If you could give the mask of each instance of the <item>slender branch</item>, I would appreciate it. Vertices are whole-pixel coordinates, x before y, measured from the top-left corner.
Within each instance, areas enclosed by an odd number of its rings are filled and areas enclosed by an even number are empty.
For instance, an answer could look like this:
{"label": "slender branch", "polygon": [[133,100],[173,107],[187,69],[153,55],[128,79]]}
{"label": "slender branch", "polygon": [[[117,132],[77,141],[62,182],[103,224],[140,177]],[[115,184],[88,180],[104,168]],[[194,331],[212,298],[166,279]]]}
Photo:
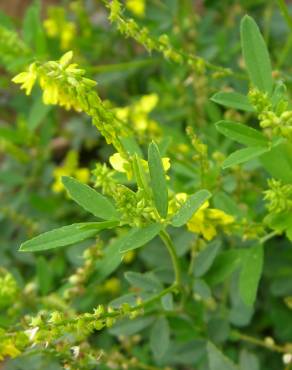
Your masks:
{"label": "slender branch", "polygon": [[264,236],[259,240],[260,244],[263,244],[274,237],[274,236],[279,235],[279,231],[274,231],[270,233],[269,233]]}
{"label": "slender branch", "polygon": [[291,348],[289,347],[277,345],[277,344],[256,338],[253,337],[245,334],[242,334],[238,332],[235,333],[235,334],[238,339],[243,341],[248,342],[255,345],[260,346],[279,353],[291,353]]}
{"label": "slender branch", "polygon": [[175,248],[171,239],[168,233],[164,230],[162,230],[159,235],[161,239],[165,245],[170,255],[172,262],[175,274],[175,278],[174,285],[180,288],[182,284],[181,281],[181,274],[179,261]]}

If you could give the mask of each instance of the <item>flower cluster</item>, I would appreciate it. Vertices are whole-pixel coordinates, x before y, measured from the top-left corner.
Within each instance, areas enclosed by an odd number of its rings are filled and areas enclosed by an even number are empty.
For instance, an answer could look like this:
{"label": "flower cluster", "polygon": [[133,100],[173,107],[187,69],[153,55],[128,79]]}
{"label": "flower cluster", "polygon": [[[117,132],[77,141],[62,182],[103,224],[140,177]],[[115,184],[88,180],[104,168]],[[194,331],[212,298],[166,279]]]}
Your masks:
{"label": "flower cluster", "polygon": [[135,192],[131,190],[127,187],[119,184],[116,189],[116,193],[112,195],[114,197],[116,204],[118,210],[122,216],[120,221],[123,223],[128,224],[132,226],[143,226],[151,221],[155,220],[154,210],[153,208],[152,201],[146,198],[143,190],[139,190]]}
{"label": "flower cluster", "polygon": [[161,136],[161,130],[157,122],[149,117],[149,114],[153,111],[156,106],[158,102],[158,98],[157,94],[148,94],[150,95],[145,95],[140,99],[129,106],[124,107],[120,108],[115,108],[114,111],[118,119],[128,122],[132,126],[138,140],[140,143],[148,142]]}
{"label": "flower cluster", "polygon": [[101,164],[102,163],[97,163],[95,168],[92,172],[94,177],[94,186],[97,188],[101,188],[103,194],[112,196],[111,195],[115,193],[117,183],[115,179],[114,178],[116,171],[109,168],[105,163]]}
{"label": "flower cluster", "polygon": [[[0,63],[8,69],[12,71],[16,71],[24,65],[31,56],[31,52],[27,45],[21,40],[17,33],[2,26],[0,26]],[[22,58],[18,58],[21,54]]]}
{"label": "flower cluster", "polygon": [[1,268],[0,273],[0,309],[6,308],[10,306],[14,302],[16,298],[19,293],[19,288],[17,283],[15,279],[12,275],[12,274]]}
{"label": "flower cluster", "polygon": [[106,0],[106,4],[110,11],[109,20],[117,25],[118,30],[126,37],[131,37],[146,48],[149,52],[156,51],[162,53],[165,58],[175,63],[181,64],[184,63],[191,67],[196,72],[200,74],[205,72],[206,68],[208,68],[215,71],[217,77],[222,77],[228,75],[231,73],[229,69],[224,68],[213,65],[202,58],[195,55],[187,54],[175,48],[171,43],[167,35],[163,34],[158,38],[151,36],[148,28],[144,27],[141,28],[133,19],[126,19],[122,13],[122,6],[119,0],[114,0],[110,1]]}
{"label": "flower cluster", "polygon": [[100,98],[93,88],[96,86],[96,82],[85,77],[85,71],[79,68],[77,64],[70,63],[73,56],[72,50],[61,56],[60,61],[51,61],[41,64],[36,62],[30,65],[27,71],[19,74],[13,78],[13,82],[21,84],[21,88],[25,90],[26,94],[30,94],[33,86],[38,80],[43,91],[43,100],[45,104],[58,105],[68,110],[73,109],[79,112],[82,111],[92,117],[93,123],[105,138],[108,144],[113,144],[119,152],[125,151],[118,137],[128,135],[130,131],[127,125],[116,118],[113,112],[105,108]]}
{"label": "flower cluster", "polygon": [[213,208],[209,208],[209,203],[207,200],[200,208],[197,212],[195,212],[191,219],[188,221],[187,226],[188,230],[192,232],[197,233],[201,235],[207,240],[212,240],[217,234],[217,230],[220,226],[226,232],[228,232],[228,229],[235,221],[234,217],[228,214],[221,210]]}
{"label": "flower cluster", "polygon": [[292,140],[292,111],[287,109],[287,101],[283,98],[279,99],[279,102],[275,105],[273,105],[271,100],[267,93],[263,93],[256,89],[251,89],[248,95],[250,101],[254,107],[258,115],[259,123],[260,127],[263,128],[268,137],[272,138],[276,136],[284,137],[290,141]]}
{"label": "flower cluster", "polygon": [[50,7],[48,11],[48,18],[44,20],[44,26],[47,33],[50,38],[60,39],[60,45],[61,49],[65,50],[69,48],[76,35],[76,26],[74,22],[68,21],[66,19],[65,12],[65,8],[54,6],[56,7]]}
{"label": "flower cluster", "polygon": [[292,184],[282,184],[281,181],[272,178],[268,180],[269,189],[264,192],[264,199],[268,202],[267,205],[269,212],[274,213],[279,213],[287,211],[291,211],[292,207]]}
{"label": "flower cluster", "polygon": [[193,157],[193,160],[199,162],[201,170],[201,175],[203,176],[205,172],[209,170],[208,149],[207,145],[203,143],[200,139],[194,132],[193,128],[189,126],[188,126],[186,130],[186,132],[189,137],[191,141],[191,143],[196,153]]}
{"label": "flower cluster", "polygon": [[102,258],[103,253],[102,252],[102,247],[103,243],[99,238],[96,243],[85,250],[82,257],[83,259],[83,264],[76,269],[75,273],[71,275],[68,279],[70,286],[65,290],[63,294],[66,299],[71,298],[77,295],[81,295],[85,290],[85,286],[88,281],[95,270],[95,266],[96,260]]}

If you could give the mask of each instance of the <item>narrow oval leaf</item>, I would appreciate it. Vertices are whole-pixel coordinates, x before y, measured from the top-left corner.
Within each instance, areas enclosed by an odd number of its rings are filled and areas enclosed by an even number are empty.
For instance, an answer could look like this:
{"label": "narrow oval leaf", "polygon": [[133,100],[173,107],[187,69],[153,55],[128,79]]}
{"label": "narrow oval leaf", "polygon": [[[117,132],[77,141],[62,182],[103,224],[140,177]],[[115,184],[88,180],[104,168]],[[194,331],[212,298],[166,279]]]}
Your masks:
{"label": "narrow oval leaf", "polygon": [[154,324],[151,331],[150,336],[150,347],[155,358],[156,359],[160,359],[166,352],[169,346],[170,336],[170,330],[168,322],[166,318],[164,317],[160,317],[162,318],[158,318]]}
{"label": "narrow oval leaf", "polygon": [[[268,152],[261,156],[260,160],[264,167],[270,174],[271,176],[284,182],[285,183],[292,183],[292,147],[291,143],[284,142],[274,147]],[[278,159],[281,158],[281,160]]]}
{"label": "narrow oval leaf", "polygon": [[87,185],[71,177],[62,177],[62,182],[72,199],[87,211],[91,213],[95,216],[107,220],[117,220],[119,216],[118,217],[118,213],[111,202],[104,196],[99,193],[95,190]]}
{"label": "narrow oval leaf", "polygon": [[133,161],[132,163],[133,165],[133,169],[135,177],[138,187],[139,187],[144,190],[147,195],[147,196],[151,197],[151,191],[148,183],[147,178],[144,167],[142,165],[140,157],[137,157],[139,156],[135,154],[133,157]]}
{"label": "narrow oval leaf", "polygon": [[237,366],[227,357],[212,343],[208,341],[207,348],[209,366],[210,370],[239,370],[238,366]]}
{"label": "narrow oval leaf", "polygon": [[212,264],[219,251],[221,244],[219,241],[216,241],[212,242],[204,249],[199,253],[195,260],[194,267],[194,274],[197,278],[198,277],[202,276],[208,271]]}
{"label": "narrow oval leaf", "polygon": [[234,152],[227,157],[223,163],[222,168],[224,169],[232,166],[235,165],[246,162],[250,160],[258,157],[264,153],[268,152],[270,148],[260,147],[250,147],[242,149],[241,149]]}
{"label": "narrow oval leaf", "polygon": [[207,190],[203,189],[190,196],[175,215],[172,220],[172,225],[176,227],[180,227],[184,225],[192,216],[203,204],[203,203],[211,197],[211,193]]}
{"label": "narrow oval leaf", "polygon": [[244,257],[245,250],[241,249],[234,249],[222,252],[218,255],[217,255],[215,260],[210,269],[207,273],[204,278],[209,285],[214,285],[218,284],[222,282],[227,278],[240,266],[241,262]]}
{"label": "narrow oval leaf", "polygon": [[125,237],[120,240],[119,251],[122,253],[141,247],[147,243],[151,240],[160,232],[162,228],[162,224],[151,224],[147,226],[142,228],[133,228]]}
{"label": "narrow oval leaf", "polygon": [[271,93],[273,88],[272,69],[269,54],[265,42],[255,21],[251,17],[246,15],[242,18],[240,31],[241,33],[241,43],[243,55],[250,79],[255,86],[260,90],[264,92]]}
{"label": "narrow oval leaf", "polygon": [[109,227],[113,227],[107,222],[100,222],[99,225],[95,224],[94,228],[88,229],[84,228],[84,226],[88,226],[92,223],[78,223],[66,226],[46,232],[35,237],[21,244],[19,251],[28,252],[42,251],[59,247],[70,245],[77,243],[94,236],[100,231]]}
{"label": "narrow oval leaf", "polygon": [[217,130],[225,136],[244,145],[249,146],[262,146],[267,147],[269,141],[263,136],[261,132],[257,130],[247,126],[240,123],[229,121],[220,121],[215,125]]}
{"label": "narrow oval leaf", "polygon": [[239,292],[241,297],[243,301],[247,306],[251,306],[254,304],[256,297],[259,281],[262,273],[263,265],[264,251],[263,246],[264,245],[260,244],[250,248],[247,252],[243,261],[239,279]]}
{"label": "narrow oval leaf", "polygon": [[211,97],[211,100],[216,103],[224,106],[227,107],[236,109],[249,112],[253,112],[254,110],[253,106],[250,103],[247,96],[244,95],[236,92],[218,92]]}
{"label": "narrow oval leaf", "polygon": [[164,170],[159,150],[157,145],[153,142],[149,145],[148,152],[148,163],[151,183],[152,193],[153,191],[154,202],[157,210],[161,217],[165,218],[167,216],[168,208],[168,191],[166,179]]}
{"label": "narrow oval leaf", "polygon": [[125,278],[133,287],[138,288],[144,291],[152,292],[154,291],[158,291],[162,289],[160,282],[148,273],[140,273],[129,271],[125,273]]}
{"label": "narrow oval leaf", "polygon": [[153,322],[153,317],[151,316],[145,317],[139,317],[135,319],[130,320],[128,319],[121,320],[117,322],[114,326],[108,329],[109,333],[116,336],[130,336],[135,334],[141,331],[152,324]]}

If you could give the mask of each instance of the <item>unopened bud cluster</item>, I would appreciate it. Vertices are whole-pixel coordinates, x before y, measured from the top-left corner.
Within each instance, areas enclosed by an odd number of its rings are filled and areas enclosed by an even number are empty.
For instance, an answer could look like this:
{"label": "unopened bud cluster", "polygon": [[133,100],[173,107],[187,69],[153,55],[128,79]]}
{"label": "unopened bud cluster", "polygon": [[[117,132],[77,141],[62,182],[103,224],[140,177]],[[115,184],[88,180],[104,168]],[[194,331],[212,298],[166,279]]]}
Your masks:
{"label": "unopened bud cluster", "polygon": [[269,189],[264,192],[264,199],[268,202],[267,205],[268,210],[272,213],[279,213],[292,210],[292,185],[288,184],[282,184],[280,181],[273,179],[268,180]]}

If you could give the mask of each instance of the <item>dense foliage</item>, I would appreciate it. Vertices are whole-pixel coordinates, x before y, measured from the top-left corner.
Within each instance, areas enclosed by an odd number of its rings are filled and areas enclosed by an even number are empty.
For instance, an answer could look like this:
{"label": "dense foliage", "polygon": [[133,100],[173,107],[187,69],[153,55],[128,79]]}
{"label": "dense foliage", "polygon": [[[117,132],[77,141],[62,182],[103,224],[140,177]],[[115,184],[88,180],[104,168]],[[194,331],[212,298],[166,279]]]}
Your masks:
{"label": "dense foliage", "polygon": [[292,18],[285,0],[272,1],[110,0],[74,0],[47,7],[46,2],[32,1],[21,20],[0,12],[0,231],[0,367],[9,370],[91,369],[180,370],[292,370],[292,115],[291,104]]}

